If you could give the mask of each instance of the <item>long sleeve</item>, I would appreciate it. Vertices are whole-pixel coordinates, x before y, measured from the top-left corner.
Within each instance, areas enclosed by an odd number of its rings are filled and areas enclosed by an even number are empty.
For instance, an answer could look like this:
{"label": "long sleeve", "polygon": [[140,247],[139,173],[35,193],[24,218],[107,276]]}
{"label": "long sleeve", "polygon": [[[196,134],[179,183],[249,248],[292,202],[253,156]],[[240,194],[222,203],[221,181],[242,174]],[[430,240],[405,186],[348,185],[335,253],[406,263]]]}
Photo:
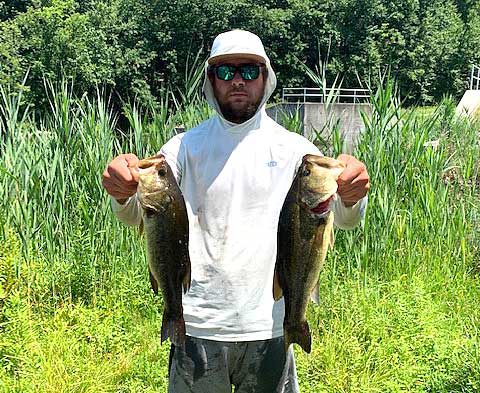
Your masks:
{"label": "long sleeve", "polygon": [[111,202],[112,210],[117,218],[123,223],[129,226],[137,226],[141,223],[142,211],[137,198],[137,195],[135,194],[127,200],[126,204],[120,204],[113,198],[111,198]]}
{"label": "long sleeve", "polygon": [[338,195],[334,203],[334,225],[339,228],[344,229],[352,229],[356,227],[364,217],[368,201],[368,196],[366,196],[360,200],[354,205],[350,207],[346,207],[341,200],[341,199]]}

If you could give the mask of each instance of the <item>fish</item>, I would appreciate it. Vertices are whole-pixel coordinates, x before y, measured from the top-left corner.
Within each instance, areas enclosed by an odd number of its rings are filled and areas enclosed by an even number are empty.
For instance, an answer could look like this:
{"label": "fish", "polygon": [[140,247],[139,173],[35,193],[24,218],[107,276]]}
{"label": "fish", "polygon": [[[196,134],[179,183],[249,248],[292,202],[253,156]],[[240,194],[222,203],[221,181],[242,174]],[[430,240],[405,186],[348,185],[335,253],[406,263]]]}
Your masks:
{"label": "fish", "polygon": [[146,241],[147,258],[151,285],[153,291],[157,296],[160,288],[163,299],[163,313],[161,331],[161,343],[168,339],[177,347],[185,348],[186,331],[183,313],[182,296],[189,290],[191,281],[191,266],[188,248],[188,218],[184,198],[171,169],[163,155],[157,155],[139,161],[137,165],[139,176],[137,191],[138,200],[142,209],[142,223]]}
{"label": "fish", "polygon": [[333,158],[306,154],[303,159],[283,204],[280,214],[277,235],[277,255],[273,286],[273,296],[276,301],[284,297],[285,311],[283,326],[284,330],[285,350],[293,343],[298,343],[306,353],[311,353],[311,336],[306,316],[307,306],[310,298],[319,303],[318,283],[320,273],[323,267],[329,246],[333,246],[333,224],[334,214],[332,210],[332,203],[336,197],[337,185],[337,180],[345,167],[343,163]]}

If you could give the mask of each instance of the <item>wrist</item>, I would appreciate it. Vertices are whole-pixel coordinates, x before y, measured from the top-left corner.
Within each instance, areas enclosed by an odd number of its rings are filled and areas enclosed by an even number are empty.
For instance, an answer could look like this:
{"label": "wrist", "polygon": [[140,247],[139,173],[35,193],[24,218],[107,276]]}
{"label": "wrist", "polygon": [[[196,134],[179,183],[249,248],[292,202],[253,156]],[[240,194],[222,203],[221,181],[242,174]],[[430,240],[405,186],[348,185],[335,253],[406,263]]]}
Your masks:
{"label": "wrist", "polygon": [[120,204],[120,205],[124,205],[128,200],[128,198],[123,199],[119,199],[115,198],[116,202]]}
{"label": "wrist", "polygon": [[355,205],[358,201],[345,200],[340,197],[341,200],[343,205],[346,207],[351,207]]}

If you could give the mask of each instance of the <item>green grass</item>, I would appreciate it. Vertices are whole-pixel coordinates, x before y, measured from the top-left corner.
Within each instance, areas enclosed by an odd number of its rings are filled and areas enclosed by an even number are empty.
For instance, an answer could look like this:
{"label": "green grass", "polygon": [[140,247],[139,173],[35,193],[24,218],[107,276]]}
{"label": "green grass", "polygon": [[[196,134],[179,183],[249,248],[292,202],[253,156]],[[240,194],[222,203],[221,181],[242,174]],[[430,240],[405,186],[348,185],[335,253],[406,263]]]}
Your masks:
{"label": "green grass", "polygon": [[[165,390],[167,379],[165,372],[168,360],[168,345],[160,346],[159,338],[161,302],[153,297],[145,275],[132,272],[118,273],[112,289],[104,293],[97,292],[95,304],[86,304],[80,300],[75,301],[53,302],[51,296],[39,289],[49,284],[34,282],[37,278],[46,276],[44,263],[38,262],[23,265],[21,281],[31,284],[21,289],[11,286],[2,306],[0,329],[0,388],[7,392],[152,392]],[[2,284],[15,279],[15,261],[20,258],[19,241],[10,235],[8,244],[16,247],[2,248],[0,260],[4,279]]]}
{"label": "green grass", "polygon": [[[21,93],[0,87],[0,356],[0,392],[164,392],[167,385],[168,345],[159,345],[161,299],[154,298],[149,287],[143,242],[136,230],[122,226],[114,218],[100,180],[105,164],[119,152],[133,152],[141,157],[152,154],[171,136],[174,126],[192,127],[212,112],[194,96],[190,106],[176,100],[173,108],[144,108],[136,104],[125,105],[124,114],[130,125],[129,130],[117,131],[117,118],[101,93],[93,99],[71,97],[69,85],[48,86],[52,112],[42,115],[30,111],[22,103]],[[480,324],[480,219],[478,122],[454,118],[454,103],[447,99],[434,110],[404,110],[396,97],[394,86],[387,81],[372,97],[373,115],[364,117],[366,131],[354,154],[366,163],[372,182],[367,216],[359,229],[336,232],[335,248],[330,253],[321,280],[321,305],[309,307],[309,319],[313,334],[313,352],[308,356],[295,347],[301,392],[480,392],[479,328]],[[301,129],[295,116],[286,123],[293,131]],[[338,155],[343,144],[336,139],[331,147]],[[424,143],[439,140],[437,149]]]}
{"label": "green grass", "polygon": [[311,312],[310,319],[316,327],[315,331],[314,348],[310,357],[297,350],[297,356],[303,391],[310,392],[324,391],[339,392],[398,392],[402,391],[417,392],[473,392],[480,388],[480,361],[478,350],[478,338],[476,332],[480,316],[477,309],[480,286],[471,278],[444,280],[440,286],[438,280],[429,280],[428,276],[416,276],[410,279],[407,275],[387,282],[369,280],[366,285],[359,285],[358,280],[350,279],[324,290],[324,304],[317,310]]}

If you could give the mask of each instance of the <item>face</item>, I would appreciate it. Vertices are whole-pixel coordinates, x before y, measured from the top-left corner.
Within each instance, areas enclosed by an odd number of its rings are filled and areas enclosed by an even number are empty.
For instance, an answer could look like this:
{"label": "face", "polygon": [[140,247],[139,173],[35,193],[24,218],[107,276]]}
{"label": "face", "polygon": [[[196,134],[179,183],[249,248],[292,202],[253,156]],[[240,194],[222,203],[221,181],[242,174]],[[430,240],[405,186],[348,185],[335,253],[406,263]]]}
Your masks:
{"label": "face", "polygon": [[[236,72],[233,79],[229,81],[224,81],[217,78],[214,74],[208,75],[213,88],[213,91],[224,117],[229,121],[240,124],[251,118],[256,112],[263,98],[265,84],[264,67],[261,67],[259,77],[253,80],[244,80],[238,71]],[[246,59],[238,58],[215,64],[216,66],[226,64],[238,66],[245,64],[252,64],[252,59]]]}

